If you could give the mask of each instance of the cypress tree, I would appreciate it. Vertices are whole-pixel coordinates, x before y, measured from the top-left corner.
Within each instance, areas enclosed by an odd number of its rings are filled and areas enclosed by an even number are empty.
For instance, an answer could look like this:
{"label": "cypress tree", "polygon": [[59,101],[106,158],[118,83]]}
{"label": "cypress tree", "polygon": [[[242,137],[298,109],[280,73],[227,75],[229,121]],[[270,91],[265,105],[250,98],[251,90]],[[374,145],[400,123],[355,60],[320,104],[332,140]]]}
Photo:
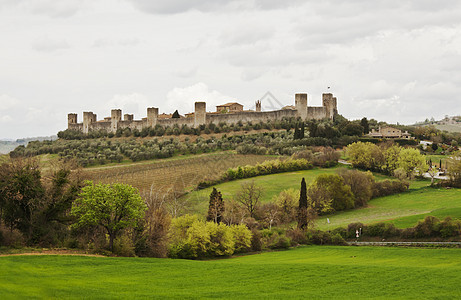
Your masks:
{"label": "cypress tree", "polygon": [[369,125],[368,121],[366,117],[365,117],[361,120],[360,124],[363,128],[363,132],[364,134],[368,134],[369,132]]}
{"label": "cypress tree", "polygon": [[214,187],[210,195],[209,206],[208,214],[207,217],[207,221],[212,221],[216,223],[221,223],[224,212],[224,205],[222,196],[221,192],[218,192]]}
{"label": "cypress tree", "polygon": [[304,133],[305,127],[304,122],[301,122],[300,124],[299,139],[303,139],[304,137]]}
{"label": "cypress tree", "polygon": [[307,189],[306,185],[305,178],[302,178],[299,202],[298,213],[298,228],[303,230],[307,228],[308,221],[307,218],[307,205],[308,207],[307,198]]}
{"label": "cypress tree", "polygon": [[296,122],[294,130],[294,135],[293,139],[295,140],[298,139],[299,135],[299,132],[298,125]]}
{"label": "cypress tree", "polygon": [[178,110],[175,110],[175,111],[172,116],[172,118],[180,118],[180,116]]}

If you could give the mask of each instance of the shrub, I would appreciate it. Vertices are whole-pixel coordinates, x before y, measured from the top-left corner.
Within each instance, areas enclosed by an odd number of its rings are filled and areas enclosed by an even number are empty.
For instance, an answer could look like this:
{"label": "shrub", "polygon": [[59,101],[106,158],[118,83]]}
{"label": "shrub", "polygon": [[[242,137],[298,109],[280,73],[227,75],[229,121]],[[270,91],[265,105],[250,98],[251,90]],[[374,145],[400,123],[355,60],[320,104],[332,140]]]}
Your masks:
{"label": "shrub", "polygon": [[135,255],[135,247],[132,240],[127,234],[123,234],[115,239],[114,244],[114,251],[113,251],[116,255],[126,257],[134,257]]}
{"label": "shrub", "polygon": [[405,192],[409,187],[409,183],[405,181],[396,180],[392,180],[386,179],[386,180],[374,182],[373,187],[373,198],[379,197]]}
{"label": "shrub", "polygon": [[439,219],[433,216],[426,216],[424,220],[419,222],[418,223],[414,228],[415,232],[414,231],[414,236],[418,238],[423,237],[428,237],[437,236],[440,231],[440,223]]}
{"label": "shrub", "polygon": [[363,235],[373,237],[389,238],[390,237],[398,236],[400,235],[400,231],[396,228],[394,224],[390,223],[385,223],[381,222],[379,223],[373,224],[366,226],[367,227],[363,229]]}
{"label": "shrub", "polygon": [[336,233],[331,235],[331,244],[334,245],[347,245],[347,243],[341,235],[342,234]]}

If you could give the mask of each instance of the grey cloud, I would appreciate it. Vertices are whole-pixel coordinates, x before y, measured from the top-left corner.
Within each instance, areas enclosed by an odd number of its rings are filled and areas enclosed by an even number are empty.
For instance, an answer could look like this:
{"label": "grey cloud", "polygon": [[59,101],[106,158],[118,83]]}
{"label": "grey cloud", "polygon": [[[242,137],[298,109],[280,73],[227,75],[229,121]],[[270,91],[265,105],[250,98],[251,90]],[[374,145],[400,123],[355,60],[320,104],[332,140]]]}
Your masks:
{"label": "grey cloud", "polygon": [[65,39],[58,38],[54,39],[53,39],[46,37],[41,37],[33,42],[32,44],[32,48],[37,51],[40,52],[53,52],[64,49],[70,48],[70,46]]}
{"label": "grey cloud", "polygon": [[45,15],[51,17],[60,17],[64,18],[74,16],[85,4],[86,0],[20,0],[0,0],[0,8],[6,8],[11,7],[18,8],[22,10],[30,12],[34,14]]}
{"label": "grey cloud", "polygon": [[224,47],[230,46],[253,45],[259,41],[263,41],[274,37],[275,33],[275,29],[268,26],[264,27],[252,24],[245,24],[245,26],[239,26],[231,31],[227,31],[221,34],[220,40],[221,40]]}
{"label": "grey cloud", "polygon": [[116,46],[135,46],[139,44],[140,44],[140,40],[136,38],[119,38],[115,39],[107,38],[101,38],[94,41],[93,46],[97,48],[111,47]]}
{"label": "grey cloud", "polygon": [[219,10],[233,2],[237,2],[234,0],[199,0],[195,1],[187,0],[157,0],[153,1],[149,0],[129,0],[134,4],[136,8],[149,13],[166,14],[174,14],[186,12],[191,10],[206,11],[204,12]]}

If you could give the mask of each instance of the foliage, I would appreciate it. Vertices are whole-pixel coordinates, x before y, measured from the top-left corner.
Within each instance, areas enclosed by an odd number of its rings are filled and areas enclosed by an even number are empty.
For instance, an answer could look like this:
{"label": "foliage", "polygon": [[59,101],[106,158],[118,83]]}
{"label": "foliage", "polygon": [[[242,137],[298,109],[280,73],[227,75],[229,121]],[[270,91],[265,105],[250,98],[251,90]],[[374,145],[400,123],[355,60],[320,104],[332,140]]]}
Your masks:
{"label": "foliage", "polygon": [[127,227],[135,227],[144,217],[146,206],[136,189],[128,185],[115,183],[113,184],[94,184],[93,182],[87,181],[78,197],[74,202],[72,206],[71,214],[76,218],[76,222],[72,225],[76,228],[91,226],[100,226],[104,228],[109,236],[109,247],[112,252],[114,239]]}
{"label": "foliage", "polygon": [[195,216],[187,215],[173,219],[170,228],[170,241],[169,256],[173,258],[200,258],[232,255],[235,251],[239,252],[246,251],[251,246],[251,232],[244,226],[228,226],[223,223],[205,222],[201,221]]}
{"label": "foliage", "polygon": [[448,168],[449,184],[454,187],[461,188],[461,153],[459,152],[458,152],[448,159]]}
{"label": "foliage", "polygon": [[278,195],[273,197],[273,202],[277,205],[280,215],[280,221],[283,223],[290,223],[296,219],[298,203],[299,196],[299,192],[292,188],[285,190],[281,191]]}
{"label": "foliage", "polygon": [[306,229],[308,224],[308,216],[307,212],[308,206],[307,191],[306,182],[304,178],[302,178],[301,185],[299,201],[298,210],[298,222],[297,227],[300,229]]}
{"label": "foliage", "polygon": [[217,188],[213,188],[213,190],[210,195],[209,206],[207,217],[207,221],[212,221],[216,223],[220,223],[222,220],[224,212],[225,207],[223,201],[222,194],[215,189]]}
{"label": "foliage", "polygon": [[18,229],[29,244],[40,244],[46,246],[55,244],[59,241],[62,242],[68,231],[66,227],[69,221],[67,214],[73,201],[76,197],[81,184],[78,170],[71,174],[67,166],[60,165],[51,167],[46,178],[42,178],[42,172],[36,160],[15,159],[0,166],[0,217],[11,230]]}
{"label": "foliage", "polygon": [[336,174],[325,174],[317,177],[309,187],[308,194],[310,200],[309,204],[320,214],[332,211],[339,211],[354,208],[354,197],[350,186],[344,184],[344,181],[342,177]]}
{"label": "foliage", "polygon": [[350,158],[350,161],[354,167],[366,170],[380,170],[383,163],[384,158],[380,149],[377,145],[368,142],[364,143],[360,142],[356,142],[348,146],[346,149],[347,156]]}
{"label": "foliage", "polygon": [[250,217],[254,217],[256,209],[259,204],[262,194],[262,188],[256,185],[254,181],[249,181],[251,182],[246,182],[242,183],[240,189],[235,196],[235,200],[243,206],[247,211]]}
{"label": "foliage", "polygon": [[408,148],[400,151],[400,154],[397,162],[397,166],[403,170],[408,178],[412,178],[416,175],[420,175],[427,170],[427,166],[425,158],[420,154],[419,150],[415,149]]}
{"label": "foliage", "polygon": [[354,208],[365,206],[372,197],[373,195],[373,188],[374,178],[371,172],[361,172],[357,170],[349,170],[342,169],[338,173],[343,179],[346,185],[350,186],[352,192],[354,196]]}

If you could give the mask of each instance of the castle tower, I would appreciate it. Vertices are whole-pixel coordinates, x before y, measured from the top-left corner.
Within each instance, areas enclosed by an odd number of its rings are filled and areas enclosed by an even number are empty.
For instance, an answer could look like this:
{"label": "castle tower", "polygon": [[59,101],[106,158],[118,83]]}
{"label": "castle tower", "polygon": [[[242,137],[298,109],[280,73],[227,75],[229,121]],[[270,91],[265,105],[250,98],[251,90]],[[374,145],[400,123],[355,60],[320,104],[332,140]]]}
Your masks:
{"label": "castle tower", "polygon": [[75,113],[69,113],[68,116],[68,127],[69,129],[69,125],[73,124],[77,124],[77,114]]}
{"label": "castle tower", "polygon": [[331,93],[324,93],[322,96],[322,103],[323,107],[325,107],[326,114],[326,118],[333,119],[335,112],[335,104],[336,100],[335,99]]}
{"label": "castle tower", "polygon": [[94,119],[93,115],[94,116],[93,112],[83,112],[83,132],[84,134],[88,134]]}
{"label": "castle tower", "polygon": [[157,125],[158,114],[158,110],[160,109],[153,107],[149,107],[151,108],[147,108],[147,127],[155,127],[156,123]]}
{"label": "castle tower", "polygon": [[256,112],[261,112],[262,111],[261,108],[261,102],[262,101],[258,100],[256,102]]}
{"label": "castle tower", "polygon": [[134,117],[134,115],[132,114],[124,114],[124,121],[133,121]]}
{"label": "castle tower", "polygon": [[114,134],[117,130],[118,128],[118,124],[120,120],[121,122],[122,111],[119,109],[114,109],[112,110],[111,111],[111,130]]}
{"label": "castle tower", "polygon": [[308,103],[307,94],[303,93],[299,93],[301,94],[295,94],[295,105],[296,109],[298,112],[298,118],[299,116],[302,120],[306,120],[307,118],[307,109]]}
{"label": "castle tower", "polygon": [[195,102],[194,123],[194,127],[196,128],[200,126],[198,125],[202,125],[206,124],[206,103],[204,102]]}

